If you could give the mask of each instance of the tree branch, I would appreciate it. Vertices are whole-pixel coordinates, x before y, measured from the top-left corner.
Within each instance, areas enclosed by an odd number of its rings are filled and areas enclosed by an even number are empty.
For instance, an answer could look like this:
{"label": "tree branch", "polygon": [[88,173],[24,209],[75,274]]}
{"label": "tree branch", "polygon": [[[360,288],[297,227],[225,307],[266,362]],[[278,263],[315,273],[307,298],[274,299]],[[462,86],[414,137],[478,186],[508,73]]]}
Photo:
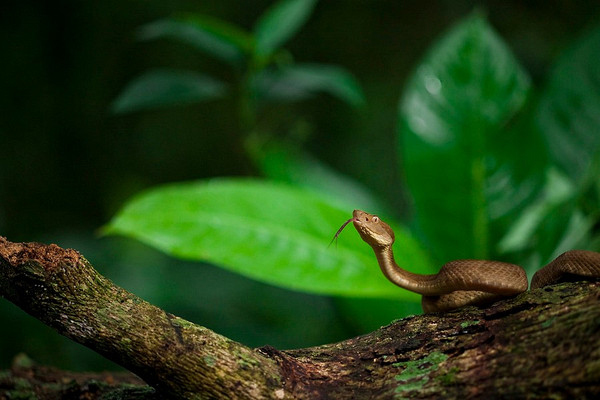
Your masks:
{"label": "tree branch", "polygon": [[566,283],[527,292],[513,299],[498,302],[485,309],[470,307],[447,313],[408,317],[397,321],[370,334],[334,344],[298,350],[281,351],[268,346],[253,350],[201,327],[164,312],[120,288],[98,274],[80,254],[73,250],[64,250],[54,245],[16,244],[0,238],[0,294],[63,334],[93,349],[135,373],[162,394],[182,398],[291,398],[304,399],[327,398],[460,398],[519,397],[546,398],[550,396],[569,397],[591,397],[600,393],[600,283]]}
{"label": "tree branch", "polygon": [[275,398],[274,388],[279,386],[280,374],[275,362],[240,344],[164,311],[113,284],[94,270],[87,260],[74,250],[65,250],[55,245],[46,246],[34,243],[12,243],[0,238],[0,294],[60,333],[94,350],[136,374],[159,392],[181,398],[193,398],[200,393],[215,398],[231,398],[236,393],[243,393],[245,397],[262,398]]}

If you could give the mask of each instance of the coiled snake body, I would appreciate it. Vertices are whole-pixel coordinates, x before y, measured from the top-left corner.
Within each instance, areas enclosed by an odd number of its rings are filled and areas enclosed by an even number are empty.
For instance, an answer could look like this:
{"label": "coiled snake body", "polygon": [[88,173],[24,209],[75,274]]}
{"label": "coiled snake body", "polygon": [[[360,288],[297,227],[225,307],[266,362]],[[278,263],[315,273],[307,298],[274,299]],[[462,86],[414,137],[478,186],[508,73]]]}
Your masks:
{"label": "coiled snake body", "polygon": [[[427,275],[415,274],[401,268],[395,261],[392,248],[395,238],[393,230],[378,217],[360,210],[354,210],[353,217],[342,226],[336,235],[351,221],[362,239],[373,248],[383,274],[393,283],[403,288],[422,295],[422,307],[425,312],[445,311],[471,304],[478,304],[492,301],[502,297],[517,295],[527,290],[528,283],[525,271],[518,265],[496,261],[480,260],[458,260],[445,263],[437,274]],[[582,250],[573,250],[562,254],[535,274],[530,288],[535,289],[569,276],[600,277],[600,253]]]}

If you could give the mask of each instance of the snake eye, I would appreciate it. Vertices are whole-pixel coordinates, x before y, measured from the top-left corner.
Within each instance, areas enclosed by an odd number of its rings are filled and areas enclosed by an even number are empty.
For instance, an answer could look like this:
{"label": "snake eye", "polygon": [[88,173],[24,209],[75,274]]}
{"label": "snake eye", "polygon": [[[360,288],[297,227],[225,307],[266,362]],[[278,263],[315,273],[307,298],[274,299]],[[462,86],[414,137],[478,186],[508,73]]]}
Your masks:
{"label": "snake eye", "polygon": [[373,218],[373,222],[378,223],[380,221],[379,217],[375,216]]}

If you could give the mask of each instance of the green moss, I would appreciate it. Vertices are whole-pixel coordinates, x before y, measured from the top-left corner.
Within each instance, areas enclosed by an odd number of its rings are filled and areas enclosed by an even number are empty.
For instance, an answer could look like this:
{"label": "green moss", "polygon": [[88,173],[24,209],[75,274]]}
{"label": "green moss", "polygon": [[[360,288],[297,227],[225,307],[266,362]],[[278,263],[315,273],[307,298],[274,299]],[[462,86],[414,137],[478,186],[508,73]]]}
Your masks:
{"label": "green moss", "polygon": [[204,356],[203,360],[208,366],[213,367],[216,363],[216,362],[215,358],[209,355],[205,356]]}
{"label": "green moss", "polygon": [[456,381],[456,375],[459,371],[460,370],[456,367],[452,367],[447,373],[440,375],[435,379],[439,380],[443,385],[451,385],[455,383]]}
{"label": "green moss", "polygon": [[245,369],[251,368],[256,366],[260,364],[259,363],[257,359],[253,357],[253,356],[242,349],[243,350],[237,351],[236,352],[236,357],[238,365],[242,368]]}
{"label": "green moss", "polygon": [[22,390],[31,389],[32,387],[31,383],[27,380],[23,378],[18,378],[16,376],[13,380],[14,387],[18,390]]}
{"label": "green moss", "polygon": [[542,323],[541,326],[543,328],[547,328],[549,327],[555,322],[556,318],[557,317],[552,317]]}
{"label": "green moss", "polygon": [[197,326],[193,323],[186,320],[182,318],[176,318],[172,320],[171,323],[176,324],[181,327],[184,328],[192,328]]}
{"label": "green moss", "polygon": [[466,321],[461,323],[460,325],[462,329],[469,327],[469,326],[478,325],[480,321],[478,320],[474,320],[470,321]]}
{"label": "green moss", "polygon": [[437,370],[440,364],[446,360],[448,356],[440,352],[436,351],[423,358],[418,360],[394,363],[394,367],[404,368],[404,370],[394,378],[401,384],[396,389],[396,398],[404,398],[403,393],[421,389],[429,380],[429,374],[432,372]]}

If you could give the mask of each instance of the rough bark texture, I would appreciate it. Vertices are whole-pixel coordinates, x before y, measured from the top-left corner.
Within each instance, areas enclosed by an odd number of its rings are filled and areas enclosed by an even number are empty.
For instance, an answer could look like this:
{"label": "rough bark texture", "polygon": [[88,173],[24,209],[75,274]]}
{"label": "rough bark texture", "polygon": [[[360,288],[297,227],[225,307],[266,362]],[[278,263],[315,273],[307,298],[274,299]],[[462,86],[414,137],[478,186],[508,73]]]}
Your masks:
{"label": "rough bark texture", "polygon": [[[0,294],[63,334],[93,349],[135,373],[156,390],[158,395],[182,398],[276,398],[280,399],[353,398],[391,399],[410,398],[567,398],[600,396],[600,284],[596,282],[564,283],[525,293],[515,298],[498,302],[484,309],[470,307],[444,314],[432,314],[404,318],[370,334],[334,344],[299,350],[281,351],[268,346],[253,350],[206,329],[164,312],[116,286],[98,274],[81,255],[74,251],[36,244],[15,244],[0,238]],[[141,394],[129,393],[132,399],[152,396],[149,391]],[[0,399],[4,385],[0,374]]]}
{"label": "rough bark texture", "polygon": [[65,250],[53,245],[47,246],[33,243],[19,244],[0,239],[0,294],[60,333],[94,350],[133,372],[162,394],[180,398],[230,398],[236,393],[257,398],[273,398],[275,389],[280,387],[280,375],[276,363],[261,354],[211,331],[161,310],[119,287],[97,273],[81,255],[73,250]]}
{"label": "rough bark texture", "polygon": [[160,398],[151,387],[147,386],[141,379],[129,372],[102,372],[96,373],[63,371],[56,368],[37,365],[24,354],[20,354],[15,357],[11,369],[6,371],[0,371],[0,400],[19,399],[49,399],[122,400],[159,400]]}

